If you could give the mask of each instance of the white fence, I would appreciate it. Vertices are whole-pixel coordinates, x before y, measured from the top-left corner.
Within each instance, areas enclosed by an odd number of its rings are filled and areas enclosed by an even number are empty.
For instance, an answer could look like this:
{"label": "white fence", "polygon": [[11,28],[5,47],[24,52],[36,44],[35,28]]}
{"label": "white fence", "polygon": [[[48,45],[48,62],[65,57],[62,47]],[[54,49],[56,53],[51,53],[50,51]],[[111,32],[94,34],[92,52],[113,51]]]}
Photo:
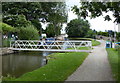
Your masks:
{"label": "white fence", "polygon": [[67,52],[72,51],[70,52],[77,51],[81,51],[81,52],[84,50],[79,50],[80,47],[90,47],[91,49],[92,45],[91,41],[72,41],[74,40],[70,41],[56,41],[58,40],[54,41],[47,41],[33,40],[17,40],[15,41],[11,41],[10,44],[10,49],[15,50],[24,50],[39,51],[62,51],[60,52],[65,51]]}

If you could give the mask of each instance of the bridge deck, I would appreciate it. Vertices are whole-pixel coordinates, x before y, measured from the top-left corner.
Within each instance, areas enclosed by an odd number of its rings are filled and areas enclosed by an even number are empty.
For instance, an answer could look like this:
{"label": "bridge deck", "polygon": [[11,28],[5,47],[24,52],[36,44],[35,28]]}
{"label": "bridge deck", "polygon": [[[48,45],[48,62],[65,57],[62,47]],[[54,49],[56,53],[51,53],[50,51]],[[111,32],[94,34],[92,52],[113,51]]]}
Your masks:
{"label": "bridge deck", "polygon": [[42,51],[55,52],[88,52],[88,53],[92,51],[90,50],[68,50],[56,49],[49,49],[51,50],[47,49],[24,49],[14,48],[10,48],[8,49],[19,51]]}
{"label": "bridge deck", "polygon": [[[84,47],[90,47],[91,49],[92,45],[91,41],[74,41],[76,40],[72,41],[47,41],[33,40],[14,40],[16,41],[11,41],[10,44],[10,49],[13,50],[21,50],[25,51],[23,50],[30,51],[45,51],[60,52],[91,52],[91,50],[80,50],[77,48]],[[72,49],[67,49],[67,48],[71,48]]]}

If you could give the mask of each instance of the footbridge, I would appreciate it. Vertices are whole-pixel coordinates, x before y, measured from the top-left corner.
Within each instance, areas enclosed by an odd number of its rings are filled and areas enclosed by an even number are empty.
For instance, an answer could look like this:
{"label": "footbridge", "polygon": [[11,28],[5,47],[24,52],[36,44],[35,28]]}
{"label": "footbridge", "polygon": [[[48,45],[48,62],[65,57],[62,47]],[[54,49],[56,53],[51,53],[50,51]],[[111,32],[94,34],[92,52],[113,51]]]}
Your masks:
{"label": "footbridge", "polygon": [[92,44],[91,41],[77,41],[73,40],[67,41],[57,41],[59,40],[52,41],[48,41],[34,40],[16,40],[14,41],[10,41],[10,48],[8,49],[15,50],[32,51],[46,51],[61,52],[91,52],[91,50],[80,50],[81,47],[87,47],[92,48]]}

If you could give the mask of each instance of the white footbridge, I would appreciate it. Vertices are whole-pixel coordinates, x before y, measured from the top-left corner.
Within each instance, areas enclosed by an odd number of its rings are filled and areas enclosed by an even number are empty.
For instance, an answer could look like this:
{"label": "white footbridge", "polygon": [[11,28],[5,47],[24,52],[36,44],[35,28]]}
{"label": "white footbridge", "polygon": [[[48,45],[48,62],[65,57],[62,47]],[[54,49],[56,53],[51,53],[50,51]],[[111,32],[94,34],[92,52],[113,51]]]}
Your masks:
{"label": "white footbridge", "polygon": [[57,41],[59,40],[52,41],[48,41],[34,40],[14,40],[16,41],[11,41],[10,44],[10,49],[12,50],[16,50],[31,51],[45,51],[60,52],[91,52],[91,48],[90,50],[80,50],[81,47],[85,47],[92,48],[92,44],[91,41],[77,41],[73,40],[65,41]]}

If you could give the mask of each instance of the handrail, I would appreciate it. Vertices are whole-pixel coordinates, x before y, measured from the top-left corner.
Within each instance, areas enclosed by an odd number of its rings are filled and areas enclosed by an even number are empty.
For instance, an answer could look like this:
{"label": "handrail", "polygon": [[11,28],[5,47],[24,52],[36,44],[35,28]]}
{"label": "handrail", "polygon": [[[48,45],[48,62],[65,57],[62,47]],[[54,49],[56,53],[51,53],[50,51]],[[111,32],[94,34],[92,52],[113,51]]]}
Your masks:
{"label": "handrail", "polygon": [[74,49],[75,50],[79,50],[76,48],[81,47],[91,47],[92,49],[92,42],[90,41],[78,41],[72,40],[66,41],[62,41],[54,40],[56,41],[51,40],[49,41],[35,40],[13,40],[11,41],[10,42],[10,48],[13,49],[26,50],[27,49],[31,50],[29,49],[33,50],[37,49],[38,51],[38,49],[42,50],[46,49],[51,50],[49,49],[54,50],[52,49],[57,50],[68,50],[65,48],[72,48],[72,51]]}

